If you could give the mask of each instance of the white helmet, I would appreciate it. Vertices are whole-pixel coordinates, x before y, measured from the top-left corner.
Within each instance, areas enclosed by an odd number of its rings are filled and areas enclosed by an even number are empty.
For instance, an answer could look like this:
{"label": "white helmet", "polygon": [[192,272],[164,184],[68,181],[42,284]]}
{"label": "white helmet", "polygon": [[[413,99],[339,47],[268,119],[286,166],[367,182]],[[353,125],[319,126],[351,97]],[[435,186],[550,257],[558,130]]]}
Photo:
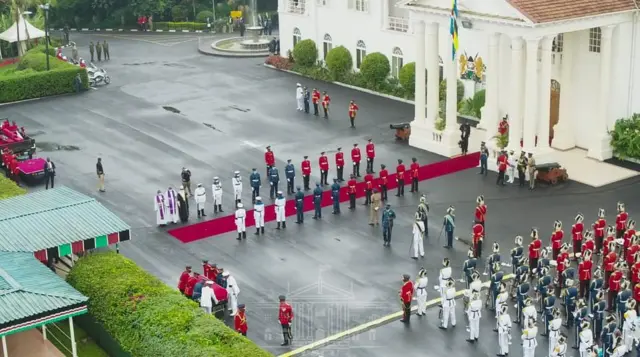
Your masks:
{"label": "white helmet", "polygon": [[616,232],[616,230],[614,226],[610,225],[607,228],[607,236],[615,236]]}
{"label": "white helmet", "polygon": [[476,201],[478,205],[480,205],[484,204],[484,197],[485,196],[482,195],[478,196]]}
{"label": "white helmet", "polygon": [[539,237],[538,230],[536,228],[532,228],[531,233],[531,238],[536,239]]}
{"label": "white helmet", "polygon": [[453,214],[455,212],[455,208],[453,206],[449,206],[446,211],[447,214]]}
{"label": "white helmet", "polygon": [[575,221],[578,223],[582,223],[584,221],[584,217],[582,213],[578,213],[575,218]]}
{"label": "white helmet", "polygon": [[560,220],[556,220],[554,223],[554,228],[557,232],[557,230],[561,230],[562,228],[562,222]]}
{"label": "white helmet", "polygon": [[522,236],[516,236],[515,239],[515,244],[519,246],[521,246],[523,244],[523,240]]}
{"label": "white helmet", "polygon": [[624,203],[620,202],[617,203],[617,208],[618,212],[625,212],[625,207]]}
{"label": "white helmet", "polygon": [[498,243],[496,242],[494,242],[493,247],[493,253],[499,253],[500,249],[500,247]]}
{"label": "white helmet", "polygon": [[605,216],[605,210],[601,208],[598,211],[598,217],[600,218],[604,218]]}
{"label": "white helmet", "polygon": [[237,206],[238,210],[240,208],[243,208],[244,207],[242,203],[238,203]]}

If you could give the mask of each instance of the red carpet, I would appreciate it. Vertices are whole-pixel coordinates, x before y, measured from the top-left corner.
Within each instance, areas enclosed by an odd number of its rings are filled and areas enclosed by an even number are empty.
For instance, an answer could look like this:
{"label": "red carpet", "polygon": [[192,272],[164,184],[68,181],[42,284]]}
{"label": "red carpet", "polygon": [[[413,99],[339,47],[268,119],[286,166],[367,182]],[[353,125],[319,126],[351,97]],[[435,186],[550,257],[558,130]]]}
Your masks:
{"label": "red carpet", "polygon": [[[189,243],[210,237],[234,231],[236,230],[234,214],[231,214],[224,217],[217,218],[170,230],[167,232],[173,237],[184,243]],[[450,174],[475,167],[479,164],[479,153],[475,153],[422,166],[420,169],[420,181],[426,180]],[[265,206],[265,222],[275,221],[275,214],[274,205]],[[291,199],[286,202],[286,217],[295,216],[295,201]],[[304,212],[311,211],[314,209],[312,195],[307,195],[304,201]],[[322,206],[324,207],[332,205],[331,190],[324,191]],[[253,210],[247,210],[246,227],[252,227],[255,223],[253,215]],[[357,197],[360,198],[365,195],[365,182],[359,182],[357,188]],[[397,183],[394,174],[389,176],[388,189],[391,190],[397,187]],[[348,201],[347,187],[343,186],[340,192],[340,202]],[[406,185],[410,185],[410,180],[405,180]]]}

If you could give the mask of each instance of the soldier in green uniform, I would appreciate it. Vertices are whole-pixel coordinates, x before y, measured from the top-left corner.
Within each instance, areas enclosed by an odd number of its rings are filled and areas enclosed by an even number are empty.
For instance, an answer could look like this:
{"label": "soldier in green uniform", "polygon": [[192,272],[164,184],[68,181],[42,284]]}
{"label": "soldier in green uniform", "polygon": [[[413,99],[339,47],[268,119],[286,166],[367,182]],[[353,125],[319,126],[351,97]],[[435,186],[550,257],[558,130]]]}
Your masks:
{"label": "soldier in green uniform", "polygon": [[295,195],[295,203],[297,220],[296,221],[297,224],[302,224],[304,220],[304,194],[301,189],[298,185],[297,189],[297,193]]}
{"label": "soldier in green uniform", "polygon": [[101,61],[102,53],[102,44],[99,42],[97,42],[96,47],[96,52],[98,60],[99,61]]}
{"label": "soldier in green uniform", "polygon": [[334,178],[333,182],[334,182],[332,186],[331,185],[332,194],[333,210],[332,214],[340,214],[340,190],[341,188],[339,183],[338,182],[338,178]]}
{"label": "soldier in green uniform", "polygon": [[109,47],[109,45],[105,39],[103,42],[103,46],[104,56],[105,60],[110,60]]}
{"label": "soldier in green uniform", "polygon": [[92,63],[94,60],[94,53],[95,47],[93,43],[94,42],[90,42],[89,48],[91,60]]}

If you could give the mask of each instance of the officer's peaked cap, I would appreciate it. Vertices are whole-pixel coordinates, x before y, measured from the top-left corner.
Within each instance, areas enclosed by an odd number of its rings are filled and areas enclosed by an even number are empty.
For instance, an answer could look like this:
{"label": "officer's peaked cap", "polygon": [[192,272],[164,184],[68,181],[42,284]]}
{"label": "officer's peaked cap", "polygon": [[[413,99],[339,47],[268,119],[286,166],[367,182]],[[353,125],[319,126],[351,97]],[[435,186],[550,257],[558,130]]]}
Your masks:
{"label": "officer's peaked cap", "polygon": [[281,301],[287,300],[286,299],[285,295],[280,295],[279,298],[280,302]]}
{"label": "officer's peaked cap", "polygon": [[238,307],[240,309],[241,309],[245,308],[245,304],[238,304],[237,308]]}

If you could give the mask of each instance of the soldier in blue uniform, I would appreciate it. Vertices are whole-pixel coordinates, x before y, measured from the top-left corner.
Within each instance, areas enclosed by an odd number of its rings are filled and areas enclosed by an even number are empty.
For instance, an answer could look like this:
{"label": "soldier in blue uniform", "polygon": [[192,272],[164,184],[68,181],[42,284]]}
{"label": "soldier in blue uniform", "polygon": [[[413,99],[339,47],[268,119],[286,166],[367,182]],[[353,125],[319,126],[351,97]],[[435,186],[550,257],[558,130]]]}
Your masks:
{"label": "soldier in blue uniform", "polygon": [[521,277],[525,274],[527,274],[527,276],[530,276],[529,268],[528,264],[528,260],[526,257],[522,257],[518,263],[518,267],[515,272],[514,283],[513,281],[512,285],[511,297],[515,299],[516,293],[515,293],[517,285],[521,280]]}
{"label": "soldier in blue uniform", "polygon": [[605,313],[607,308],[606,303],[605,294],[603,290],[601,290],[594,294],[594,301],[591,308],[591,312],[593,316],[594,323],[593,324],[593,331],[594,339],[600,339],[604,321]]}
{"label": "soldier in blue uniform", "polygon": [[500,264],[496,263],[492,269],[495,273],[491,275],[490,279],[491,283],[490,297],[491,305],[490,310],[495,311],[496,301],[499,291],[504,274],[500,269]]}
{"label": "soldier in blue uniform", "polygon": [[333,214],[340,214],[340,190],[341,188],[339,183],[338,182],[338,178],[334,178],[333,183],[331,187],[333,207]]}
{"label": "soldier in blue uniform", "polygon": [[544,321],[544,336],[549,336],[549,326],[550,322],[554,319],[554,310],[558,310],[555,308],[556,298],[552,293],[551,289],[547,288],[545,292],[544,298],[540,299],[543,305]]}
{"label": "soldier in blue uniform", "polygon": [[500,247],[498,243],[494,241],[492,252],[493,252],[487,259],[487,265],[489,268],[489,272],[490,276],[494,274],[493,268],[497,262],[499,267],[501,259],[499,252],[500,251]]}
{"label": "soldier in blue uniform", "polygon": [[323,194],[323,191],[320,185],[320,183],[316,183],[316,187],[313,192],[314,212],[314,216],[311,218],[316,219],[321,219],[322,217],[321,207]]}
{"label": "soldier in blue uniform", "polygon": [[542,277],[541,273],[543,268],[549,268],[550,264],[550,259],[549,261],[548,256],[549,252],[547,248],[545,248],[541,250],[541,255],[539,259],[536,267],[536,271],[538,275],[538,278]]}
{"label": "soldier in blue uniform", "polygon": [[270,188],[270,199],[274,199],[277,192],[278,192],[278,188],[279,180],[280,179],[278,170],[276,167],[272,167],[269,174]]}
{"label": "soldier in blue uniform", "polygon": [[522,311],[525,305],[525,301],[528,296],[529,290],[530,290],[529,277],[527,273],[522,274],[519,279],[518,284],[516,291],[517,297],[517,319],[516,323],[520,324],[522,320]]}
{"label": "soldier in blue uniform", "polygon": [[593,278],[590,283],[588,297],[589,304],[589,308],[593,311],[593,307],[596,302],[596,297],[599,292],[603,291],[604,285],[604,281],[602,271],[600,267],[598,267],[593,274]]}
{"label": "soldier in blue uniform", "polygon": [[296,223],[301,225],[304,221],[304,194],[301,189],[298,185],[297,189],[297,193],[295,195],[296,217],[297,217]]}
{"label": "soldier in blue uniform", "polygon": [[391,205],[387,204],[382,214],[382,222],[383,234],[384,244],[382,245],[389,247],[390,245],[391,237],[393,228],[393,224],[396,217],[395,212],[391,209]]}
{"label": "soldier in blue uniform", "polygon": [[578,349],[578,345],[580,340],[579,337],[582,330],[582,322],[588,319],[589,314],[589,310],[587,304],[582,298],[577,301],[576,307],[575,324],[574,349]]}
{"label": "soldier in blue uniform", "polygon": [[601,336],[602,346],[603,344],[604,357],[609,357],[610,353],[613,349],[614,338],[617,328],[616,319],[615,315],[608,315],[605,321],[605,325],[602,330]]}
{"label": "soldier in blue uniform", "polygon": [[255,203],[256,197],[260,196],[261,178],[260,174],[258,173],[256,168],[253,168],[249,178],[252,191],[252,203]]}
{"label": "soldier in blue uniform", "polygon": [[285,173],[287,181],[287,194],[294,194],[295,171],[295,166],[291,163],[292,159],[288,159],[287,164],[285,168]]}
{"label": "soldier in blue uniform", "polygon": [[463,272],[466,278],[465,280],[466,282],[466,288],[469,289],[470,285],[473,280],[473,274],[475,271],[477,264],[477,259],[476,259],[474,254],[473,247],[470,247],[469,251],[468,252],[468,256],[467,260],[464,261],[463,266]]}
{"label": "soldier in blue uniform", "polygon": [[555,305],[555,296],[551,295],[552,289],[553,277],[549,273],[549,268],[543,268],[542,273],[541,271],[542,276],[538,280],[538,284],[536,288],[540,303],[540,311],[544,311],[545,304],[544,299],[549,295],[553,296],[553,301]]}
{"label": "soldier in blue uniform", "polygon": [[630,288],[630,282],[627,280],[623,280],[621,284],[620,290],[616,298],[616,311],[618,315],[618,320],[620,324],[620,329],[624,321],[624,315],[627,310],[627,304],[632,298],[633,294]]}
{"label": "soldier in blue uniform", "polygon": [[569,266],[563,271],[561,276],[562,280],[560,285],[565,287],[565,282],[570,279],[571,280],[575,282],[576,280],[576,270],[573,266]]}
{"label": "soldier in blue uniform", "polygon": [[452,248],[454,232],[455,228],[455,209],[453,206],[449,206],[446,211],[446,214],[444,218],[443,227],[446,233],[447,237],[447,243],[444,247],[449,249]]}
{"label": "soldier in blue uniform", "polygon": [[523,243],[523,239],[521,236],[517,236],[516,238],[515,236],[515,242],[516,246],[511,250],[511,255],[512,273],[515,274],[517,269],[524,254],[524,249],[522,245]]}
{"label": "soldier in blue uniform", "polygon": [[578,289],[574,285],[573,279],[566,279],[564,287],[560,297],[564,299],[566,320],[564,326],[568,328],[572,327],[574,320],[573,314],[576,309],[576,300],[578,296]]}

